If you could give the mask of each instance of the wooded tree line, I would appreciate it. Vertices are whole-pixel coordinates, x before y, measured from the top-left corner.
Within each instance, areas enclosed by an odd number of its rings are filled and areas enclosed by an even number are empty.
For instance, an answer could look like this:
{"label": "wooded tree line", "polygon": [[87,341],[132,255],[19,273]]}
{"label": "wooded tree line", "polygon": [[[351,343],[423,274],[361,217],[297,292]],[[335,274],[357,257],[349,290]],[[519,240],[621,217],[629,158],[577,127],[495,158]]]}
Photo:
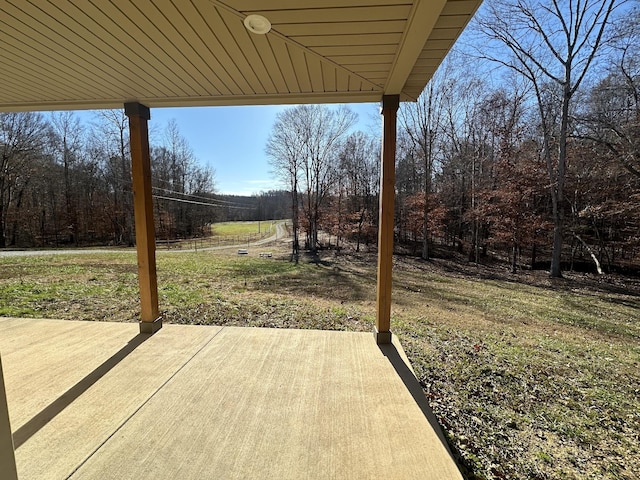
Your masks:
{"label": "wooded tree line", "polygon": [[[134,227],[132,203],[131,170],[128,133],[128,120],[121,110],[96,111],[94,121],[85,126],[74,113],[66,112],[48,114],[36,113],[0,113],[0,247],[50,246],[95,244],[134,245]],[[213,172],[199,165],[175,122],[169,122],[163,132],[157,132],[152,136],[151,155],[154,200],[157,234],[160,238],[189,237],[203,233],[214,219],[216,208],[210,205],[213,191]]]}
{"label": "wooded tree line", "polygon": [[216,222],[277,220],[290,218],[291,210],[289,205],[290,193],[284,190],[269,190],[269,191],[257,193],[252,196],[247,196],[227,194],[219,194],[215,196],[213,201],[221,205],[216,212]]}
{"label": "wooded tree line", "polygon": [[[592,268],[637,267],[640,250],[640,47],[638,10],[616,0],[579,2],[488,0],[468,35],[442,65],[417,102],[401,104],[396,172],[396,242],[426,259],[432,255],[434,246],[445,245],[467,254],[470,261],[479,261],[481,256],[492,255],[510,259],[514,271],[522,265],[550,267],[553,277],[577,263],[589,262]],[[312,250],[317,249],[320,230],[357,243],[376,239],[379,156],[379,137],[350,131],[355,121],[351,111],[307,106],[290,108],[278,116],[266,148],[275,171],[289,185],[294,228],[305,231],[305,245]]]}

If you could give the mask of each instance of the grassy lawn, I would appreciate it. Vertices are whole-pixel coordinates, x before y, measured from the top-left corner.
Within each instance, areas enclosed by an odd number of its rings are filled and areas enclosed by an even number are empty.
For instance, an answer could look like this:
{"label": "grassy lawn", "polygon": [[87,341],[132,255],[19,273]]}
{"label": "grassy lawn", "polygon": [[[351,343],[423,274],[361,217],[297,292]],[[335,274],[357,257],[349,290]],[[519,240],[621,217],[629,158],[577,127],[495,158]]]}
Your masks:
{"label": "grassy lawn", "polygon": [[[505,479],[627,479],[640,478],[640,281],[611,276],[599,278],[569,273],[565,279],[551,281],[543,271],[511,275],[499,267],[477,267],[441,260],[426,262],[397,256],[394,281],[393,331],[400,337],[433,408],[468,478]],[[371,331],[375,315],[375,256],[326,254],[321,263],[290,263],[284,250],[270,258],[240,257],[212,251],[192,253],[158,252],[158,268],[161,309],[167,322]],[[132,253],[94,255],[0,258],[0,315],[135,322],[137,311],[136,260]]]}
{"label": "grassy lawn", "polygon": [[225,236],[248,235],[268,232],[270,228],[273,231],[277,222],[278,221],[263,221],[259,222],[255,221],[249,221],[245,222],[223,222],[212,224],[212,235],[217,236]]}

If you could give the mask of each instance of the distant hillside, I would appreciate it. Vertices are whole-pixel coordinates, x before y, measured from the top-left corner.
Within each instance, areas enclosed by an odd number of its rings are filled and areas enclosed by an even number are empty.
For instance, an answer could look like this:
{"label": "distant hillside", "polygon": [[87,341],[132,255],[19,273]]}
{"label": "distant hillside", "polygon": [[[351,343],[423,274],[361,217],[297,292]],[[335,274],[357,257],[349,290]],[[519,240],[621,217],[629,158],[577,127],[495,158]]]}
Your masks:
{"label": "distant hillside", "polygon": [[216,221],[236,221],[267,220],[287,218],[291,216],[290,207],[290,193],[282,190],[274,191],[262,192],[253,196],[225,195],[215,195],[214,197],[221,205],[216,212]]}

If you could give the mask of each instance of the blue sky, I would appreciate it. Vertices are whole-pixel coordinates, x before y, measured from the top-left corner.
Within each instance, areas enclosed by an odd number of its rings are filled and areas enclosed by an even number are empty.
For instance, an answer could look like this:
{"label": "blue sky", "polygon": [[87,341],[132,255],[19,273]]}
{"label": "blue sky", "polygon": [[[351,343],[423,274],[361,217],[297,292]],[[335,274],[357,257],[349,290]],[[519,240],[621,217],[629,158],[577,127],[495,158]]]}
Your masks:
{"label": "blue sky", "polygon": [[[150,129],[160,135],[171,118],[175,120],[181,133],[190,145],[201,164],[209,166],[215,170],[216,190],[220,193],[247,195],[272,189],[281,188],[276,178],[271,174],[267,157],[264,152],[266,142],[278,112],[291,106],[248,106],[246,107],[158,108],[151,110]],[[359,115],[359,122],[356,129],[368,132],[375,131],[379,109],[378,103],[348,105]]]}

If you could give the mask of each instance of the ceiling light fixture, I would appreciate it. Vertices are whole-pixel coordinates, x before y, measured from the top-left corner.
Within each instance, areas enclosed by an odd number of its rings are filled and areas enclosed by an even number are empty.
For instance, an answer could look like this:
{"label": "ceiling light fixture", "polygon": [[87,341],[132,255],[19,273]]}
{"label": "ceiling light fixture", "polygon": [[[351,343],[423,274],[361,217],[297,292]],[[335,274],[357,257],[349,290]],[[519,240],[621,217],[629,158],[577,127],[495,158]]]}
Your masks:
{"label": "ceiling light fixture", "polygon": [[261,34],[263,35],[267,33],[271,30],[271,24],[269,20],[261,15],[257,15],[253,14],[248,16],[244,19],[244,24],[247,29],[251,32],[257,34]]}

